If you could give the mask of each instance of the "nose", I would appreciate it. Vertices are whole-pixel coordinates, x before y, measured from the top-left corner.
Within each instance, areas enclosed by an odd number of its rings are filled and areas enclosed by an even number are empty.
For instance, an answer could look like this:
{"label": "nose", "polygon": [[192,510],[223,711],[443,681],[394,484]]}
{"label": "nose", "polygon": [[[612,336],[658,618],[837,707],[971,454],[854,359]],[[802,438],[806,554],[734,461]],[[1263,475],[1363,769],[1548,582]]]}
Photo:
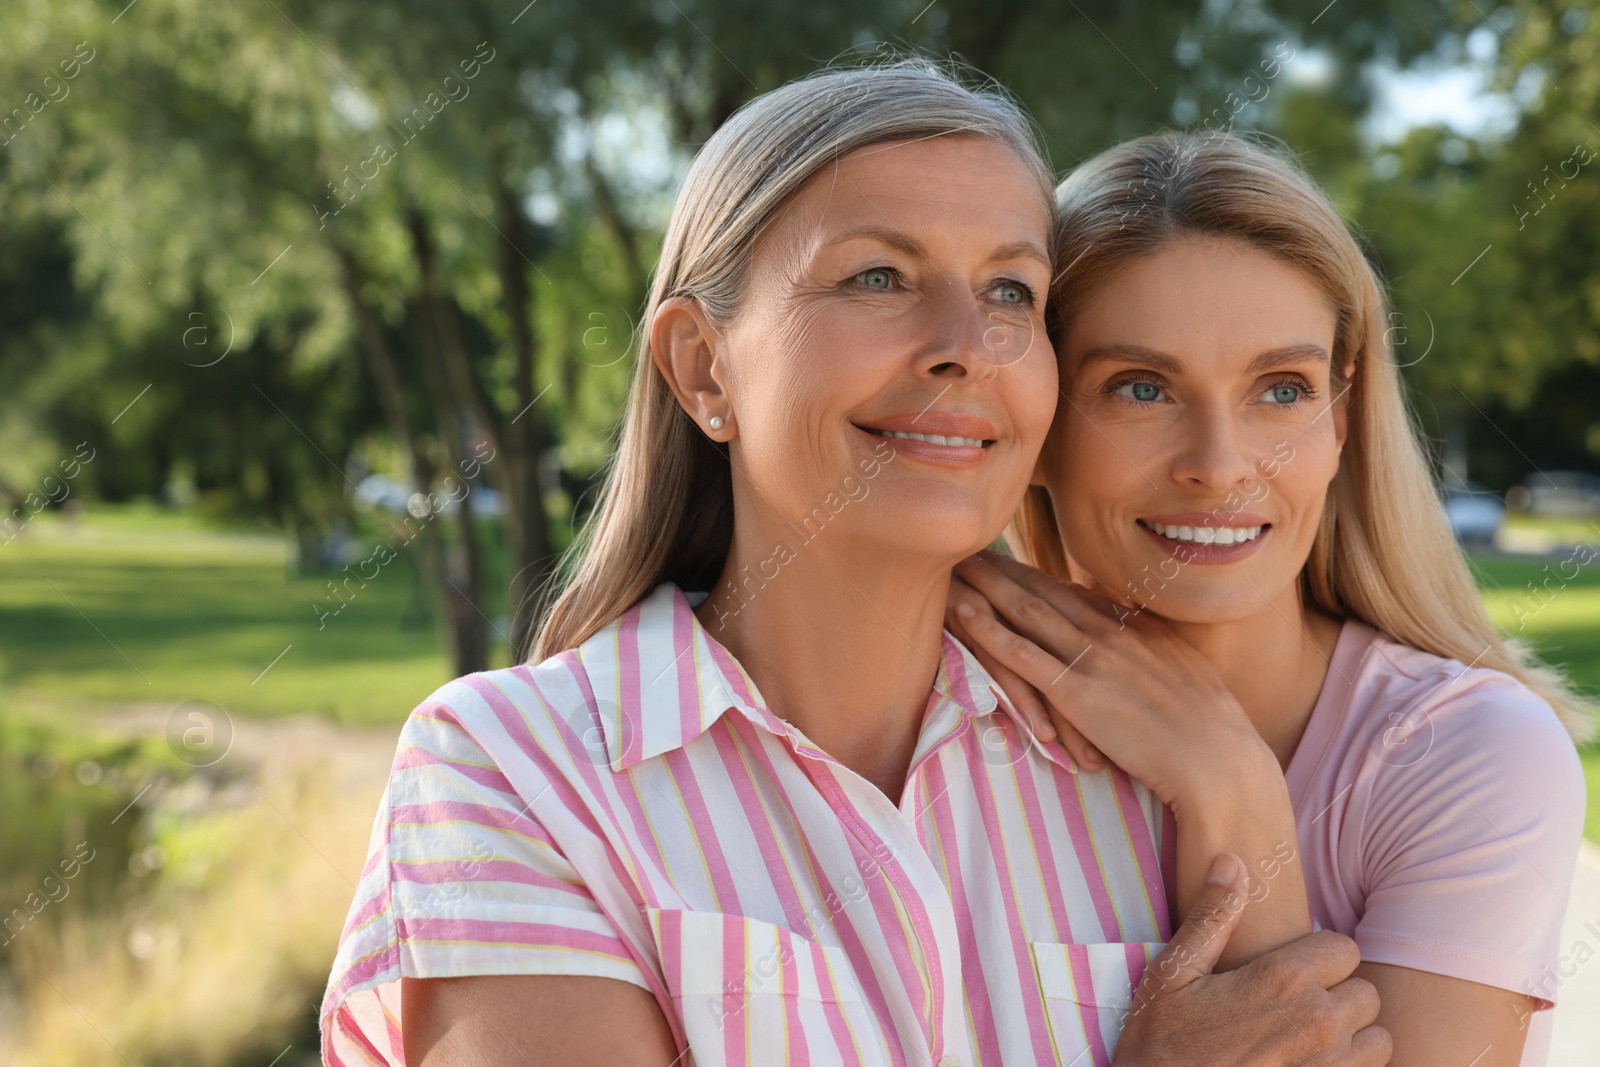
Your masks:
{"label": "nose", "polygon": [[1181,436],[1183,443],[1172,463],[1172,478],[1193,487],[1219,491],[1231,489],[1249,483],[1256,473],[1244,430],[1237,425],[1230,411],[1219,405],[1194,409],[1184,417]]}
{"label": "nose", "polygon": [[1038,340],[1033,335],[1031,316],[1025,325],[1017,315],[1007,315],[960,286],[950,285],[928,310],[928,337],[918,357],[918,364],[933,376],[980,381],[994,377],[999,371],[1023,358]]}

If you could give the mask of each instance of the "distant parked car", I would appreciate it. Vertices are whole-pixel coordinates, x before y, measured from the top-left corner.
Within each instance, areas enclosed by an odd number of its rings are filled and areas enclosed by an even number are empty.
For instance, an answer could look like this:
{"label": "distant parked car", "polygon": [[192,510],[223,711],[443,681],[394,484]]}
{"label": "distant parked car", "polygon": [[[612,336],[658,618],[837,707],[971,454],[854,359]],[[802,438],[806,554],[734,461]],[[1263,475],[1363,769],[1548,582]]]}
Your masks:
{"label": "distant parked car", "polygon": [[410,486],[381,474],[373,474],[362,479],[355,492],[355,500],[358,505],[371,508],[381,508],[402,515],[407,514],[407,504],[412,492]]}
{"label": "distant parked car", "polygon": [[1461,482],[1444,490],[1443,506],[1452,531],[1458,542],[1464,545],[1486,546],[1493,544],[1507,513],[1507,508],[1500,498],[1476,483]]}
{"label": "distant parked car", "polygon": [[1600,515],[1600,476],[1582,472],[1552,471],[1527,475],[1522,484],[1507,492],[1507,501],[1511,506],[1538,516],[1573,517],[1585,517]]}
{"label": "distant parked car", "polygon": [[[504,516],[504,496],[497,490],[485,485],[480,484],[471,489],[472,512],[478,518],[498,518]],[[448,514],[454,514],[460,503],[447,497],[447,502],[443,510]]]}
{"label": "distant parked car", "polygon": [[[410,486],[380,474],[374,474],[362,479],[355,492],[355,500],[360,506],[385,509],[400,515],[411,515],[418,518],[426,516],[430,509],[428,498],[421,494],[414,494]],[[504,514],[504,501],[500,492],[481,483],[470,489],[473,513],[480,518],[498,518]],[[438,488],[432,504],[443,514],[454,515],[460,507],[460,482],[451,480],[446,487]]]}

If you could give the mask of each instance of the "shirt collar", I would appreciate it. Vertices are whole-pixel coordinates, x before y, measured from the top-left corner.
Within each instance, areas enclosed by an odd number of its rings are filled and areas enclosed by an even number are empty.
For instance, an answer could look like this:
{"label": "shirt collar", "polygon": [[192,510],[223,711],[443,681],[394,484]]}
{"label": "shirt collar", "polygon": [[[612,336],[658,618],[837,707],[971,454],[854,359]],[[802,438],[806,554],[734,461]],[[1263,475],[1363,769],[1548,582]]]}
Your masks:
{"label": "shirt collar", "polygon": [[[607,759],[614,771],[621,772],[639,762],[682,747],[711,727],[722,715],[732,710],[771,732],[791,738],[801,753],[831,759],[798,731],[769,710],[756,685],[731,653],[711,635],[692,611],[708,594],[701,592],[686,593],[672,582],[664,582],[615,621],[581,645],[577,651],[587,677],[604,737]],[[965,719],[1003,709],[1022,726],[1022,721],[997,694],[993,681],[973,654],[944,630],[941,659],[924,719],[924,730],[949,711],[957,717],[941,734],[948,737]]]}

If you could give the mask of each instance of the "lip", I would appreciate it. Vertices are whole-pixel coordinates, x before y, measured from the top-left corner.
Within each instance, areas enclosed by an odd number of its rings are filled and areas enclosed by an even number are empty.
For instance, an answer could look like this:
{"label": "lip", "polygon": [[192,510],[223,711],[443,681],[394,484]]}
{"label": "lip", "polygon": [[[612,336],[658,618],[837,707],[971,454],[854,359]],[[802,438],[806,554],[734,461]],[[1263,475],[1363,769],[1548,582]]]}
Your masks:
{"label": "lip", "polygon": [[[1180,564],[1217,565],[1239,562],[1254,554],[1273,532],[1273,527],[1256,516],[1245,514],[1232,516],[1233,521],[1225,523],[1217,522],[1212,514],[1198,512],[1189,512],[1158,516],[1151,516],[1135,524],[1141,532]],[[1229,545],[1203,545],[1171,539],[1146,526],[1144,522],[1155,522],[1166,525],[1208,526],[1215,529],[1224,526],[1262,526],[1261,532],[1251,541]]]}
{"label": "lip", "polygon": [[[989,447],[996,442],[997,433],[992,424],[981,417],[941,412],[895,414],[873,419],[869,422],[852,424],[863,434],[887,445],[898,454],[932,465],[955,469],[969,469],[981,465],[987,457]],[[941,445],[908,439],[884,437],[872,431],[886,431],[967,437],[983,440],[986,444],[978,446]]]}

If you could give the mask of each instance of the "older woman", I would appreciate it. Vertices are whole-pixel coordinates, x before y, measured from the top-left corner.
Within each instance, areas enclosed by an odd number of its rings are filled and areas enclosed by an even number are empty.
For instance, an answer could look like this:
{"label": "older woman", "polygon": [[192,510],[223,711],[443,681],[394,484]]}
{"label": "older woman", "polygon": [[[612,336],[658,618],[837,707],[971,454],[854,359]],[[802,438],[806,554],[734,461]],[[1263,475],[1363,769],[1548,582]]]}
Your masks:
{"label": "older woman", "polygon": [[1388,1051],[1370,986],[1347,979],[1354,953],[1338,935],[1315,935],[1235,973],[1205,976],[1238,918],[1238,860],[1221,858],[1198,914],[1154,965],[1140,1010],[1123,1026],[1146,963],[1172,931],[1158,856],[1167,847],[1157,798],[1116,768],[1077,776],[1063,749],[1033,744],[976,659],[941,628],[952,564],[997,537],[1026,488],[1055,409],[1056,363],[1041,318],[1052,271],[1050,179],[1021,116],[1009,102],[916,66],[822,74],[758,98],[712,137],[692,165],[669,226],[642,330],[637,375],[602,505],[540,636],[535,664],[474,675],[443,686],[407,720],[322,1011],[326,1063],[831,1064],[1109,1063],[1120,1035],[1119,1063],[1269,1049],[1270,1062],[1382,1063]]}

